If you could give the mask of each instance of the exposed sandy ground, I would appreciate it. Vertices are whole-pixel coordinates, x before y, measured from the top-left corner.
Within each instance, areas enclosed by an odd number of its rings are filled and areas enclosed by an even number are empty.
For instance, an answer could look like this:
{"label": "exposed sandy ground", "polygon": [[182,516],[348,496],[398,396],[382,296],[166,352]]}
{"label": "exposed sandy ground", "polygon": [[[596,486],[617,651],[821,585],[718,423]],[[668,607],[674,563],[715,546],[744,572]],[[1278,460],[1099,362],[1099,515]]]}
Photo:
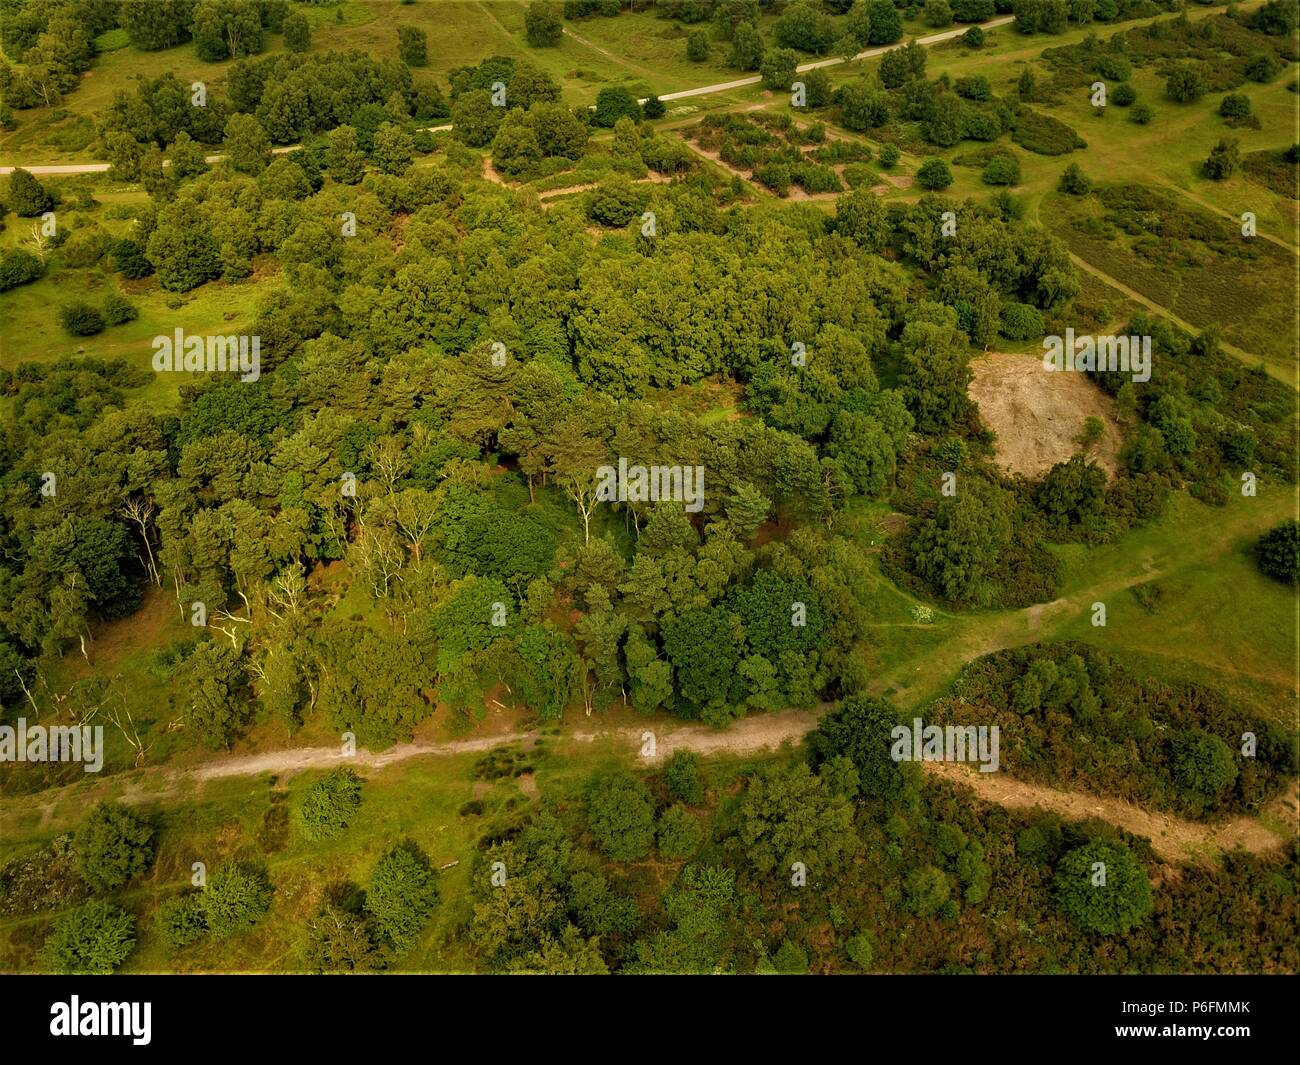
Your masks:
{"label": "exposed sandy ground", "polygon": [[[778,749],[786,742],[796,743],[816,727],[818,715],[812,712],[789,710],[766,714],[759,714],[744,718],[721,731],[707,726],[688,726],[655,733],[655,757],[645,759],[649,764],[656,764],[677,750],[687,750],[703,755],[728,754],[745,754]],[[639,748],[644,744],[643,736],[647,729],[621,729],[617,734]],[[585,742],[591,742],[612,734],[574,732],[571,738]]]}
{"label": "exposed sandy ground", "polygon": [[1112,400],[1083,373],[1046,371],[1036,356],[991,353],[971,361],[974,376],[968,391],[986,425],[997,433],[995,452],[998,463],[1011,472],[1034,478],[1069,458],[1080,448],[1077,442],[1088,416],[1100,417],[1105,427],[1102,439],[1089,450],[1089,455],[1113,477],[1122,438],[1112,414]]}
{"label": "exposed sandy ground", "polygon": [[[1010,808],[1043,809],[1073,820],[1098,818],[1150,839],[1159,857],[1173,865],[1213,861],[1219,852],[1240,848],[1256,854],[1274,850],[1300,831],[1300,800],[1294,780],[1288,791],[1274,800],[1259,818],[1240,817],[1216,824],[1204,824],[1145,810],[1123,800],[1025,783],[1000,772],[985,774],[961,764],[925,762],[922,768],[936,776],[971,787],[980,800]],[[510,743],[535,743],[538,732],[519,732],[440,743],[421,742],[399,745],[377,754],[362,750],[347,758],[335,747],[300,748],[225,758],[184,770],[138,770],[118,797],[125,802],[157,801],[189,790],[188,785],[225,777],[274,774],[282,778],[310,769],[349,764],[378,768],[413,757],[459,754],[484,751]],[[723,731],[704,726],[682,726],[655,733],[655,754],[645,762],[655,765],[678,749],[705,755],[743,755],[779,749],[785,743],[798,743],[817,723],[818,713],[789,710],[744,718]],[[647,728],[622,728],[611,730],[569,733],[571,739],[584,743],[613,737],[638,752],[645,745]],[[61,787],[31,798],[42,812],[42,824],[49,820],[60,797],[68,797],[72,789]],[[14,799],[7,813],[15,816],[24,799]],[[532,779],[520,784],[527,794],[535,793]],[[93,801],[79,784],[81,802]],[[0,829],[8,818],[0,815]]]}
{"label": "exposed sandy ground", "polygon": [[923,768],[937,776],[970,786],[980,799],[1010,808],[1043,809],[1073,820],[1097,818],[1149,839],[1158,855],[1171,864],[1212,861],[1219,852],[1241,848],[1256,854],[1279,847],[1286,838],[1294,838],[1297,831],[1297,789],[1294,781],[1289,791],[1272,801],[1265,812],[1265,820],[1279,825],[1276,833],[1259,818],[1239,817],[1215,824],[1190,822],[1165,813],[1148,811],[1124,800],[1050,788],[1023,782],[1001,772],[982,773],[963,764],[926,761]]}

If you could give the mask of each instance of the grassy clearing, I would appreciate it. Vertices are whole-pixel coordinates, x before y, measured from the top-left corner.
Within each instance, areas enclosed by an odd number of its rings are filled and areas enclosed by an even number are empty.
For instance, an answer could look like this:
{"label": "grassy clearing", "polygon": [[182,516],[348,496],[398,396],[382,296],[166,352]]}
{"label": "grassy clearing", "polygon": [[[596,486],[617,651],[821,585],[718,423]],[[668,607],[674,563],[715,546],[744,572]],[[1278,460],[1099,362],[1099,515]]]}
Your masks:
{"label": "grassy clearing", "polygon": [[[1184,495],[1175,496],[1165,516],[1109,545],[1093,549],[1071,544],[1052,548],[1065,567],[1060,598],[1022,610],[936,616],[933,624],[883,630],[875,690],[892,693],[903,708],[919,707],[944,691],[963,664],[994,649],[1059,638],[1086,639],[1118,652],[1136,650],[1168,660],[1172,676],[1184,664],[1203,679],[1215,679],[1278,721],[1294,720],[1297,631],[1295,592],[1258,574],[1250,554],[1257,536],[1297,511],[1294,488],[1264,486],[1256,499],[1232,498],[1225,508],[1211,508]],[[1155,579],[1170,588],[1170,605],[1152,613],[1141,606],[1129,589]],[[1091,627],[1092,603],[1101,601],[1108,607],[1106,628]]]}

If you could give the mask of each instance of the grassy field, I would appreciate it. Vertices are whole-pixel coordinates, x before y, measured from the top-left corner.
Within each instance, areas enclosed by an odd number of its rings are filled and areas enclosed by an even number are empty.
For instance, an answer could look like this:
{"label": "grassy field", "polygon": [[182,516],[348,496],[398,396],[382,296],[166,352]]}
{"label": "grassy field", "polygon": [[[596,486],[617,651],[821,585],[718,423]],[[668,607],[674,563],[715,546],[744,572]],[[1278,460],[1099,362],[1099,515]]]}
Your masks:
{"label": "grassy field", "polygon": [[[1213,681],[1283,724],[1296,721],[1297,603],[1294,591],[1259,574],[1251,555],[1256,539],[1276,523],[1296,513],[1297,499],[1293,486],[1262,486],[1257,498],[1232,497],[1224,509],[1211,508],[1184,495],[1175,496],[1167,514],[1110,545],[1094,548],[1072,545],[1051,547],[1063,564],[1063,584],[1057,600],[1021,610],[952,615],[936,610],[933,622],[922,625],[909,618],[872,631],[867,640],[879,691],[890,693],[905,708],[919,708],[949,685],[963,664],[995,649],[1051,639],[1084,639],[1117,652],[1138,651],[1164,664],[1172,677],[1184,669],[1203,680]],[[1131,589],[1154,580],[1166,591],[1160,607],[1153,612],[1141,606]],[[1092,603],[1106,603],[1106,627],[1091,626]]]}

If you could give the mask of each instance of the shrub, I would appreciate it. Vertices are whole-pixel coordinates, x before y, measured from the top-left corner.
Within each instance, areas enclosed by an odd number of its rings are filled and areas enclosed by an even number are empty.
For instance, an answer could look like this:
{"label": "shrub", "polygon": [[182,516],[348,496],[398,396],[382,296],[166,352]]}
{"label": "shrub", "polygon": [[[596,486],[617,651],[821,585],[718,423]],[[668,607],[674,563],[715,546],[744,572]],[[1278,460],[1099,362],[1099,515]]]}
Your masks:
{"label": "shrub", "polygon": [[158,920],[160,933],[165,942],[175,951],[201,938],[207,931],[206,913],[200,892],[188,892],[165,902],[160,908]]}
{"label": "shrub", "polygon": [[954,91],[964,98],[977,101],[986,101],[992,98],[992,87],[988,78],[982,75],[957,77],[953,84]]}
{"label": "shrub", "polygon": [[985,32],[978,26],[971,26],[962,37],[963,43],[968,47],[977,49],[983,46],[985,38]]}
{"label": "shrub", "polygon": [[1288,520],[1277,526],[1261,538],[1256,547],[1256,560],[1262,572],[1275,579],[1290,584],[1300,583],[1300,521]]}
{"label": "shrub", "polygon": [[666,106],[658,96],[652,96],[646,100],[643,106],[643,113],[645,118],[650,119],[654,119],[661,118],[666,112]]}
{"label": "shrub", "polygon": [[1087,143],[1068,125],[1050,116],[1022,107],[1016,116],[1012,139],[1017,144],[1035,153],[1050,156],[1066,154],[1076,149],[1087,148]]}
{"label": "shrub", "polygon": [[1135,123],[1144,125],[1149,123],[1153,116],[1152,109],[1144,103],[1138,103],[1132,109],[1129,116],[1131,121]]}
{"label": "shrub", "polygon": [[1192,730],[1176,734],[1171,738],[1172,770],[1174,778],[1180,786],[1208,799],[1215,798],[1235,782],[1238,772],[1234,752],[1220,738],[1200,730]]}
{"label": "shrub", "polygon": [[1016,302],[1007,302],[1002,309],[999,331],[1007,338],[1015,340],[1028,340],[1043,336],[1044,322],[1041,312],[1032,306]]}
{"label": "shrub", "polygon": [[696,30],[689,34],[687,40],[687,58],[693,62],[705,62],[710,56],[710,36],[708,32],[703,30]]}
{"label": "shrub", "polygon": [[598,847],[617,862],[642,859],[649,853],[654,837],[654,804],[649,792],[637,778],[626,772],[616,772],[595,781],[589,794],[588,809],[589,826]]}
{"label": "shrub", "polygon": [[928,190],[941,190],[951,185],[953,180],[950,168],[942,159],[930,158],[925,161],[918,170],[916,176],[917,184]]}
{"label": "shrub", "polygon": [[552,47],[560,44],[563,32],[561,16],[555,5],[544,2],[532,2],[525,12],[525,33],[528,44],[533,47]]}
{"label": "shrub", "polygon": [[44,274],[44,264],[38,256],[21,248],[11,248],[0,254],[0,293],[38,279]]}
{"label": "shrub", "polygon": [[135,944],[135,919],[133,915],[105,900],[93,900],[63,915],[57,922],[44,947],[47,964],[54,972],[66,975],[106,975],[114,971],[130,954]]}
{"label": "shrub", "polygon": [[21,168],[17,168],[10,174],[8,201],[10,208],[20,217],[36,217],[51,209],[54,205],[54,198],[31,173]]}
{"label": "shrub", "polygon": [[1057,901],[1068,917],[1084,929],[1105,935],[1123,933],[1138,925],[1154,906],[1153,893],[1145,872],[1126,847],[1118,843],[1092,842],[1069,852],[1059,862],[1054,878]]}
{"label": "shrub", "polygon": [[1014,185],[1019,183],[1021,176],[1019,160],[1013,156],[1001,154],[990,159],[982,171],[982,179],[985,184],[999,186]]}
{"label": "shrub", "polygon": [[688,857],[698,849],[703,839],[703,831],[698,821],[684,806],[676,805],[666,809],[660,817],[657,831],[658,845],[661,856],[671,859],[683,859]]}
{"label": "shrub", "polygon": [[1137,97],[1136,91],[1129,83],[1122,83],[1116,87],[1110,96],[1110,101],[1118,107],[1127,107],[1134,103]]}
{"label": "shrub", "polygon": [[99,310],[87,302],[80,301],[62,306],[60,313],[61,326],[69,335],[81,337],[95,335],[104,329],[104,320]]}
{"label": "shrub", "polygon": [[670,793],[681,802],[690,805],[697,805],[704,800],[704,786],[700,775],[698,755],[680,748],[672,753],[666,761],[663,770],[665,782]]}
{"label": "shrub", "polygon": [[1091,181],[1082,171],[1078,164],[1070,163],[1062,174],[1058,184],[1060,191],[1077,196],[1087,195],[1091,190]]}
{"label": "shrub", "polygon": [[772,960],[777,973],[783,975],[801,975],[807,973],[808,965],[808,958],[806,952],[788,938],[783,940]]}
{"label": "shrub", "polygon": [[772,49],[764,55],[759,69],[763,88],[775,91],[784,91],[789,89],[794,78],[798,63],[798,55],[790,49]]}
{"label": "shrub", "polygon": [[120,325],[138,318],[138,309],[125,296],[119,293],[111,293],[105,300],[102,313],[105,320],[109,325]]}
{"label": "shrub", "polygon": [[342,767],[331,772],[316,782],[307,790],[302,804],[301,816],[305,832],[309,839],[318,840],[331,838],[340,834],[361,805],[361,780],[350,768]]}
{"label": "shrub", "polygon": [[900,157],[900,150],[894,145],[888,144],[881,147],[879,155],[879,161],[883,168],[891,168],[898,164]]}
{"label": "shrub", "polygon": [[224,863],[212,875],[202,895],[204,914],[208,928],[215,938],[224,938],[246,930],[262,918],[269,908],[273,889],[264,871],[246,863],[231,860]]}
{"label": "shrub", "polygon": [[922,17],[926,25],[935,28],[945,28],[951,25],[953,21],[953,11],[946,0],[926,0]]}
{"label": "shrub", "polygon": [[438,899],[437,875],[424,851],[412,841],[408,840],[395,847],[380,859],[373,874],[365,905],[367,911],[373,915],[378,928],[398,952],[410,949]]}
{"label": "shrub", "polygon": [[1172,70],[1166,80],[1166,93],[1170,99],[1180,103],[1191,103],[1199,100],[1205,90],[1204,80],[1199,69],[1189,64],[1182,64]]}
{"label": "shrub", "polygon": [[1273,53],[1259,53],[1248,59],[1243,71],[1248,79],[1259,83],[1271,82],[1282,69],[1282,64]]}
{"label": "shrub", "polygon": [[641,106],[633,93],[624,86],[612,86],[601,89],[597,95],[595,109],[591,115],[591,123],[597,127],[613,129],[619,118],[626,116],[638,122],[642,116]]}
{"label": "shrub", "polygon": [[845,945],[845,951],[850,960],[863,971],[869,971],[874,961],[874,946],[870,937],[862,934],[858,934],[850,938]]}
{"label": "shrub", "polygon": [[1249,97],[1242,94],[1228,94],[1223,97],[1219,109],[1220,116],[1227,118],[1240,118],[1249,117],[1252,113],[1252,105]]}
{"label": "shrub", "polygon": [[152,864],[154,853],[154,830],[152,825],[128,808],[117,803],[101,802],[92,809],[75,836],[74,846],[79,874],[95,890],[104,891],[113,889],[147,870]]}
{"label": "shrub", "polygon": [[1211,151],[1203,166],[1204,175],[1213,180],[1224,180],[1233,175],[1240,166],[1240,152],[1237,142],[1231,139],[1222,139]]}
{"label": "shrub", "polygon": [[144,247],[136,241],[126,238],[115,241],[109,252],[114,269],[128,279],[138,279],[148,276],[153,272],[153,266],[146,257]]}

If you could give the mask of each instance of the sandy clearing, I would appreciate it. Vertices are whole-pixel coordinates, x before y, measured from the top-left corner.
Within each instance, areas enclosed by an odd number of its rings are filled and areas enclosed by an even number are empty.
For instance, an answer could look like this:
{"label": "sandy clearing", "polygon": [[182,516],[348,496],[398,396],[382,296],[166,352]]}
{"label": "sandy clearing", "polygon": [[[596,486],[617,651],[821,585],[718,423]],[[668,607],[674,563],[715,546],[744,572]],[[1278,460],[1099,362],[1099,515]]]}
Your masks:
{"label": "sandy clearing", "polygon": [[[1259,854],[1280,847],[1287,836],[1271,830],[1260,818],[1238,817],[1215,824],[1188,821],[1168,814],[1147,810],[1117,798],[1056,789],[1024,782],[1001,772],[982,773],[960,763],[926,762],[923,767],[936,777],[966,785],[983,801],[1015,809],[1037,809],[1053,812],[1071,820],[1101,819],[1150,840],[1159,857],[1172,864],[1208,863],[1220,852],[1239,848]],[[1297,827],[1297,787],[1294,781],[1288,791],[1271,802],[1264,815],[1282,824],[1294,839]]]}
{"label": "sandy clearing", "polygon": [[1045,371],[1038,357],[993,352],[971,361],[974,376],[968,391],[971,399],[978,405],[982,421],[997,434],[995,449],[997,463],[1010,472],[1033,478],[1044,474],[1054,465],[1068,460],[1079,448],[1077,441],[1089,416],[1100,417],[1104,427],[1101,439],[1087,452],[1113,479],[1123,436],[1113,416],[1111,399],[1083,373]]}

